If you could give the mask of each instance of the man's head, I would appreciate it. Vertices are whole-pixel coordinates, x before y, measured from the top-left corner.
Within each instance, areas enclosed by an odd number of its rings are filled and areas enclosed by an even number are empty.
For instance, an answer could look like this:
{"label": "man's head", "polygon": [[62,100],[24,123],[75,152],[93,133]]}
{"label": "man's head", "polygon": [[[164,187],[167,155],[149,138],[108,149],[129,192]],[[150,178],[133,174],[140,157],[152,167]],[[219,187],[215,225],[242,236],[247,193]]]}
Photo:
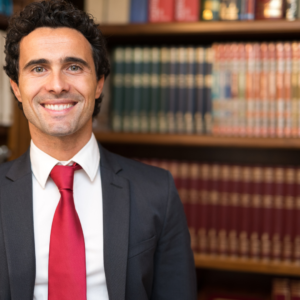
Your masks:
{"label": "man's head", "polygon": [[75,8],[69,3],[58,0],[51,1],[35,2],[27,6],[19,15],[12,18],[8,32],[5,48],[6,60],[5,70],[11,81],[12,88],[29,122],[37,129],[49,135],[56,136],[70,135],[80,129],[100,111],[101,95],[104,79],[109,74],[110,70],[104,39],[97,26],[89,15]]}

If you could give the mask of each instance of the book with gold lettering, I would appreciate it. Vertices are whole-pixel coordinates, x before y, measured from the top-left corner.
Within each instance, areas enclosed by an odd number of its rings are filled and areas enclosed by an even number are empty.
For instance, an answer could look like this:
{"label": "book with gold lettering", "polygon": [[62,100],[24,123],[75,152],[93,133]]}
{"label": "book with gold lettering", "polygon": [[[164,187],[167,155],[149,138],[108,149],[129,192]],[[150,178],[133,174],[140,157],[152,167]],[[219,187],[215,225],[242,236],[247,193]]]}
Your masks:
{"label": "book with gold lettering", "polygon": [[255,19],[282,19],[284,15],[284,4],[283,0],[257,0],[256,3]]}

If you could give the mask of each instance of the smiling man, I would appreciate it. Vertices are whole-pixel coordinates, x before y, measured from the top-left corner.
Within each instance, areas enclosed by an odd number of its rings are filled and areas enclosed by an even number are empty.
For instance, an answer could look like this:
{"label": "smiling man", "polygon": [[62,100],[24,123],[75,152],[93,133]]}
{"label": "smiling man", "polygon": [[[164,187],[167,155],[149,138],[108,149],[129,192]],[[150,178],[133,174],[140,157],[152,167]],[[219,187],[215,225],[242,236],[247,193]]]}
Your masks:
{"label": "smiling man", "polygon": [[111,153],[98,144],[92,132],[92,119],[99,112],[104,81],[110,71],[103,37],[92,17],[63,1],[34,2],[11,20],[5,47],[6,59],[5,69],[18,102],[28,121],[32,140],[29,150],[18,159],[0,166],[0,300],[7,300],[87,300],[177,300],[196,300],[195,270],[184,212],[170,173]]}

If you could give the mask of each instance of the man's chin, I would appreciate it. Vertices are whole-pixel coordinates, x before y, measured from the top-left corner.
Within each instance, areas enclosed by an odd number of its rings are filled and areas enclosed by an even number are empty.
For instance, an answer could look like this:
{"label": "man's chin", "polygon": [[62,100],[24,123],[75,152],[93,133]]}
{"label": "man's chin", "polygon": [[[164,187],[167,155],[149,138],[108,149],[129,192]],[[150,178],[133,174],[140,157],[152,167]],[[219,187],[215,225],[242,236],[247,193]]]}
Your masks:
{"label": "man's chin", "polygon": [[77,131],[73,128],[57,128],[53,129],[49,129],[44,131],[47,135],[55,137],[62,137],[69,136],[75,133]]}

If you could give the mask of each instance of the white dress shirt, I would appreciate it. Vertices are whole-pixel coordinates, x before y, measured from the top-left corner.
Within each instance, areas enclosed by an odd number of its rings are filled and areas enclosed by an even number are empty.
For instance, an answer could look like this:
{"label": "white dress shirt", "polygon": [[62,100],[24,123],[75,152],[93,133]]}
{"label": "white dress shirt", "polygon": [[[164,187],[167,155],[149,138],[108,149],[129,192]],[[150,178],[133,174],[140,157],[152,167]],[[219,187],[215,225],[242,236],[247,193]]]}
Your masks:
{"label": "white dress shirt", "polygon": [[100,160],[100,154],[97,142],[93,134],[91,138],[87,144],[70,160],[66,162],[60,162],[42,151],[31,141],[30,152],[30,156],[32,169],[33,191],[33,205],[34,227],[36,266],[36,276],[34,292],[34,299],[39,300],[48,300],[48,267],[50,236],[52,223],[55,211],[60,198],[59,190],[49,175],[53,167],[57,164],[67,165],[74,162],[78,163],[83,168],[75,172],[74,179],[74,199],[75,205],[82,227],[85,241],[86,257],[87,299],[88,300],[108,300],[108,295],[104,270],[103,243],[103,225],[102,194],[101,177],[99,164]]}

